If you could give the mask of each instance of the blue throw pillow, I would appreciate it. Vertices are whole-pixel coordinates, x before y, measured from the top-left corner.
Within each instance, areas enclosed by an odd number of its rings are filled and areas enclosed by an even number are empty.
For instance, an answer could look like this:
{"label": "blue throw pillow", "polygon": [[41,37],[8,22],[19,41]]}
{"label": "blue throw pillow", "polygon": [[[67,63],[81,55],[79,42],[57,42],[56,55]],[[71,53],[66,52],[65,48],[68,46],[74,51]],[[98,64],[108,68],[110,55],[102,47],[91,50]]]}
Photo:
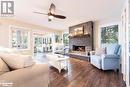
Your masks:
{"label": "blue throw pillow", "polygon": [[119,52],[120,45],[116,45],[114,52],[114,54],[118,54],[118,50]]}
{"label": "blue throw pillow", "polygon": [[117,54],[119,57],[121,54],[121,48],[120,46]]}

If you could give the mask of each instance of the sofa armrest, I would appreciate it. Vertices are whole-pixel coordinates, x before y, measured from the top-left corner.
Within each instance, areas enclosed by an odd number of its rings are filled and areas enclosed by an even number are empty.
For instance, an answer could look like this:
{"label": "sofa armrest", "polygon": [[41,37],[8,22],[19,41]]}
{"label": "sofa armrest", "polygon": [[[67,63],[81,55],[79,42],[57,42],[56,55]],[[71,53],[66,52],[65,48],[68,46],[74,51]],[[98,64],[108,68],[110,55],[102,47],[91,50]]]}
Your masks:
{"label": "sofa armrest", "polygon": [[90,51],[90,55],[95,55],[95,51]]}
{"label": "sofa armrest", "polygon": [[49,82],[48,77],[48,64],[36,64],[30,67],[25,68],[16,70],[9,72],[8,72],[4,74],[0,75],[0,81],[10,82],[14,84],[13,85],[12,87],[38,87],[36,86],[41,87],[47,87],[48,85],[48,80]]}

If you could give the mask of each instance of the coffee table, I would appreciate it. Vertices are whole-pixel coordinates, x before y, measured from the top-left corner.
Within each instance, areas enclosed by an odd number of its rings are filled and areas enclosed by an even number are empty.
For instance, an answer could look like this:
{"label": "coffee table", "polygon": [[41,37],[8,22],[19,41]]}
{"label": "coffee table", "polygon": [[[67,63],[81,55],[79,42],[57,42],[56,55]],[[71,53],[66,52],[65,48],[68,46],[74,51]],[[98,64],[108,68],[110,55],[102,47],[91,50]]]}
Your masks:
{"label": "coffee table", "polygon": [[49,64],[54,67],[58,69],[58,70],[60,74],[62,69],[68,70],[68,61],[69,57],[58,54],[48,54],[47,57],[49,61]]}

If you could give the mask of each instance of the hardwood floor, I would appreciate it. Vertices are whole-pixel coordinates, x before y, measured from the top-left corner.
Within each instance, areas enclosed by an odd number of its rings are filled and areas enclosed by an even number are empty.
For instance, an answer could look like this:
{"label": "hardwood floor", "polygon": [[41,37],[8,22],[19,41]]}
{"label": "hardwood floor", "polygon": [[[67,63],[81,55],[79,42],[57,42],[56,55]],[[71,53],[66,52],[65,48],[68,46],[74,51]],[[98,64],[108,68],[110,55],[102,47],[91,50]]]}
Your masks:
{"label": "hardwood floor", "polygon": [[49,71],[50,73],[50,87],[125,87],[123,82],[121,73],[118,73],[114,71],[104,71],[100,70],[93,66],[87,61],[71,58],[69,60],[69,65],[68,72],[64,70],[59,74],[57,69],[56,69],[52,67],[51,66]]}

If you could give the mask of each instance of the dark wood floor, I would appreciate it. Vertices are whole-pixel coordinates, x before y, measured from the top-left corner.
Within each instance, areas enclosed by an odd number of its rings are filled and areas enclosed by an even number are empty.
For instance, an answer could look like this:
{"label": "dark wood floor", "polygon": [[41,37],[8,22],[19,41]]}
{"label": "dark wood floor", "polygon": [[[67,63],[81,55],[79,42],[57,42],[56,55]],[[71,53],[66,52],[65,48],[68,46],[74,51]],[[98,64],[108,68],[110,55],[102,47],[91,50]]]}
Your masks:
{"label": "dark wood floor", "polygon": [[57,69],[56,69],[52,67],[50,67],[50,87],[125,87],[124,84],[123,79],[122,81],[122,76],[121,74],[114,71],[103,71],[96,68],[89,63],[89,62],[77,59],[71,58],[69,60],[69,68],[67,73],[64,69],[61,74],[59,74]]}

